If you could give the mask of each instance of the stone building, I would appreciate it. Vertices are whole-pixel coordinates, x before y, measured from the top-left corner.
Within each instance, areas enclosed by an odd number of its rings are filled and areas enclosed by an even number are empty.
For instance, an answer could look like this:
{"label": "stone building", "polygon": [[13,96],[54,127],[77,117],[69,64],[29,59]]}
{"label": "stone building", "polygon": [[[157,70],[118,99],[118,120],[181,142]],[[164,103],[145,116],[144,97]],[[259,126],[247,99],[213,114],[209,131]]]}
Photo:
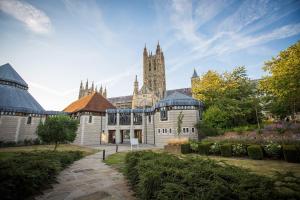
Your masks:
{"label": "stone building", "polygon": [[93,81],[91,87],[89,87],[89,84],[87,79],[85,86],[84,88],[83,84],[81,80],[79,91],[78,99],[83,98],[81,97],[87,96],[95,92],[96,92],[100,93],[103,97],[107,98],[107,91],[106,86],[104,90],[103,90],[102,84],[98,91],[97,87],[98,86],[94,87],[94,83]]}
{"label": "stone building", "polygon": [[116,108],[111,103],[98,92],[94,92],[77,100],[73,102],[62,111],[68,113],[71,117],[79,120],[79,127],[77,131],[77,136],[74,143],[82,145],[98,145],[102,143],[102,139],[105,140],[104,143],[106,143],[105,137],[101,137],[106,129],[106,110]]}
{"label": "stone building", "polygon": [[48,116],[57,114],[60,112],[45,111],[42,107],[31,95],[28,91],[28,85],[17,72],[13,68],[9,63],[0,66],[0,141],[7,142],[22,142],[25,140],[32,140],[37,138],[36,131],[38,124],[42,121]]}

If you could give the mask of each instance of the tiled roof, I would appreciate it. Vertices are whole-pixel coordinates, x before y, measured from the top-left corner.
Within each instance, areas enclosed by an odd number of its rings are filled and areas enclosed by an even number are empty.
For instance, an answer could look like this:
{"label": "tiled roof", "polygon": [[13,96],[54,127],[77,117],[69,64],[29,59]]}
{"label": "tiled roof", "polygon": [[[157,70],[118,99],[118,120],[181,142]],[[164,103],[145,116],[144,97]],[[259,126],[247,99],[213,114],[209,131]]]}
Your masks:
{"label": "tiled roof", "polygon": [[191,89],[192,88],[181,88],[179,89],[167,90],[167,96],[171,95],[172,93],[177,92],[184,94],[188,96],[192,96]]}
{"label": "tiled roof", "polygon": [[108,98],[108,99],[111,103],[126,102],[131,102],[132,101],[132,97],[134,96],[130,95],[127,95],[129,96],[123,96]]}
{"label": "tiled roof", "polygon": [[22,78],[12,67],[12,66],[8,63],[1,66],[0,67],[0,80],[6,81],[13,82],[28,88],[28,86],[27,84]]}
{"label": "tiled roof", "polygon": [[107,110],[105,109],[116,108],[112,104],[99,93],[96,93],[95,91],[95,93],[85,96],[78,100],[72,103],[63,110],[64,112],[73,113],[81,111],[94,112],[104,112]]}
{"label": "tiled roof", "polygon": [[[130,102],[132,101],[132,97],[134,96],[131,95],[127,95],[129,96],[112,97],[107,99],[112,103],[121,103]],[[166,91],[167,95],[168,96],[175,92],[179,92],[184,94],[188,96],[192,96],[191,89],[192,88],[182,88],[178,89],[168,90]]]}

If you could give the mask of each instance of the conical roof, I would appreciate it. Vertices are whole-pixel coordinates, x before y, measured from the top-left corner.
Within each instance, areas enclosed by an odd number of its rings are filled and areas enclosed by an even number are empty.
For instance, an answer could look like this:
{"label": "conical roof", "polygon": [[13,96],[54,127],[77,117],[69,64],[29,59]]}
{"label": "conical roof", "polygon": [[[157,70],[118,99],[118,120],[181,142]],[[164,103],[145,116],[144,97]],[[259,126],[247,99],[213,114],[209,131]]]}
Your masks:
{"label": "conical roof", "polygon": [[155,108],[158,108],[168,106],[197,106],[202,107],[203,105],[203,103],[191,97],[184,94],[180,93],[176,91],[175,92],[165,98],[161,100],[155,104]]}
{"label": "conical roof", "polygon": [[107,99],[103,97],[100,93],[95,92],[91,94],[83,97],[76,101],[75,101],[68,106],[63,110],[64,112],[73,113],[82,111],[93,112],[104,112],[107,110],[105,109],[110,109],[115,108]]}
{"label": "conical roof", "polygon": [[28,85],[22,78],[13,68],[9,63],[3,64],[5,65],[0,66],[0,80],[16,83],[20,85],[28,88]]}
{"label": "conical roof", "polygon": [[0,96],[1,94],[0,102],[0,111],[16,112],[29,113],[34,113],[41,114],[45,112],[41,105],[34,99],[28,91],[28,86],[26,82],[22,78],[12,67],[9,63],[4,65],[0,66]]}

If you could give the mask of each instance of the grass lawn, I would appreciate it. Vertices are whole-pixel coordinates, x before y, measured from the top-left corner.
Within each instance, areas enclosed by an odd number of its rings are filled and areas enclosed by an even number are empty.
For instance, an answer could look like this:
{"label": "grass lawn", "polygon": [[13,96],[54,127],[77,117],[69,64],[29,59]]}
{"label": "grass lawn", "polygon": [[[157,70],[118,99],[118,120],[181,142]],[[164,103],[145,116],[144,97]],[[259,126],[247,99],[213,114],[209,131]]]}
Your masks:
{"label": "grass lawn", "polygon": [[[22,152],[39,151],[46,151],[50,150],[50,151],[54,149],[54,145],[31,145],[33,146],[28,146],[12,147],[8,147],[0,148],[0,159],[3,158],[10,157],[14,155],[18,152]],[[98,150],[86,147],[76,145],[68,144],[61,144],[57,147],[57,151],[82,151],[84,156],[90,155],[99,151],[101,150]]]}
{"label": "grass lawn", "polygon": [[120,152],[113,154],[107,157],[105,161],[104,161],[106,164],[111,166],[115,168],[121,172],[122,172],[123,174],[124,170],[125,157],[128,152]]}
{"label": "grass lawn", "polygon": [[230,158],[218,156],[205,156],[193,154],[189,155],[186,156],[197,156],[203,158],[215,160],[221,162],[223,162],[227,164],[239,167],[248,169],[251,171],[260,175],[263,175],[271,177],[277,172],[283,173],[290,172],[294,173],[294,175],[300,178],[300,164],[296,163],[289,163],[284,161],[276,160],[254,160],[243,158]]}

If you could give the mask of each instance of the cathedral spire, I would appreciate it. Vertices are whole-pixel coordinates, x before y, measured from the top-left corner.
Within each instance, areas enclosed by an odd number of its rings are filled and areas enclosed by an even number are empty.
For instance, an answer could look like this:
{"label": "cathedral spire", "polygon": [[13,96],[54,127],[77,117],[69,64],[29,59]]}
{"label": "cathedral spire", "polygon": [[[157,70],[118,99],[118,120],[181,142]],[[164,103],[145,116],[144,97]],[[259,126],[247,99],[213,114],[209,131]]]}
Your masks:
{"label": "cathedral spire", "polygon": [[146,49],[146,44],[145,42],[144,52],[143,53],[144,57],[147,57],[148,56],[147,47]]}
{"label": "cathedral spire", "polygon": [[98,93],[98,90],[96,85],[95,90],[95,92]]}
{"label": "cathedral spire", "polygon": [[134,94],[138,94],[138,84],[137,75],[135,76],[134,87]]}

